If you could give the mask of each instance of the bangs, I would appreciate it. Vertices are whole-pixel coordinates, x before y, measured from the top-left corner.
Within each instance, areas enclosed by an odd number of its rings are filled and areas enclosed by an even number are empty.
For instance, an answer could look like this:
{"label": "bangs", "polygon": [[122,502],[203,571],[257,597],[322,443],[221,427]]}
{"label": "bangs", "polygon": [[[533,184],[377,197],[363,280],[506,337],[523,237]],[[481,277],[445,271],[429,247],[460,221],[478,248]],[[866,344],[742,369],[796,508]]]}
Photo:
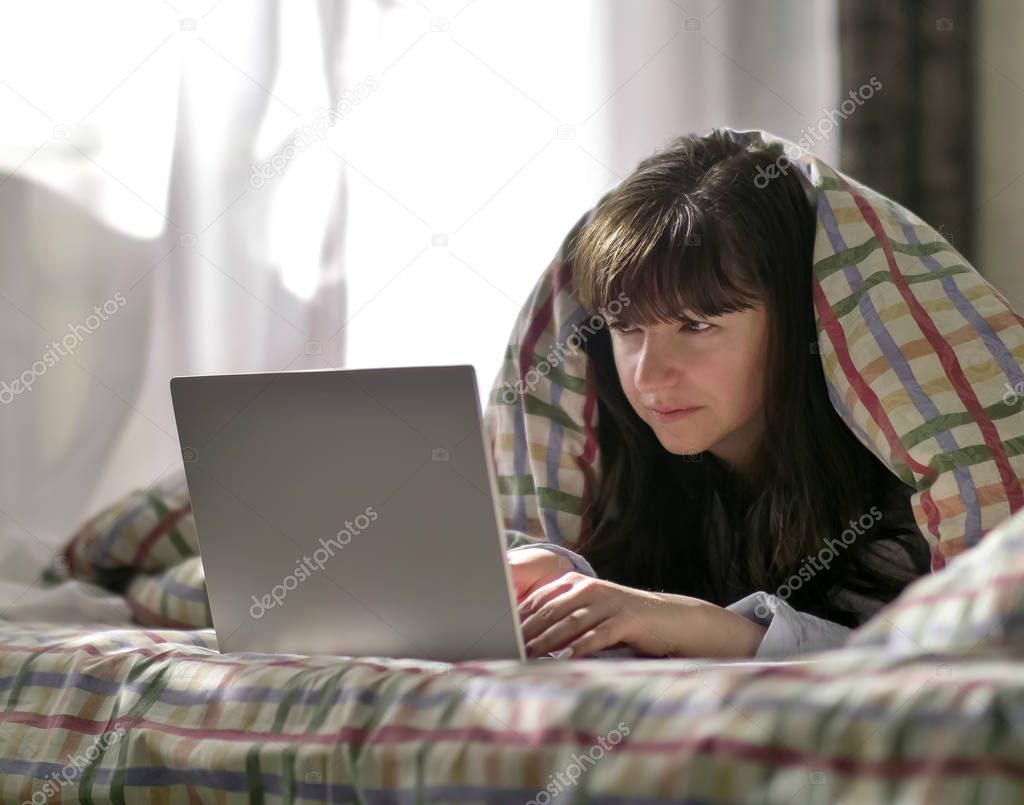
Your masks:
{"label": "bangs", "polygon": [[602,312],[616,299],[616,320],[629,324],[648,324],[656,322],[683,322],[696,318],[709,318],[754,307],[764,298],[764,290],[756,280],[754,267],[739,259],[734,234],[721,218],[706,217],[687,197],[687,202],[672,209],[653,210],[649,201],[636,209],[614,201],[604,209],[599,208],[581,235],[574,251],[573,279],[581,306],[590,311]]}

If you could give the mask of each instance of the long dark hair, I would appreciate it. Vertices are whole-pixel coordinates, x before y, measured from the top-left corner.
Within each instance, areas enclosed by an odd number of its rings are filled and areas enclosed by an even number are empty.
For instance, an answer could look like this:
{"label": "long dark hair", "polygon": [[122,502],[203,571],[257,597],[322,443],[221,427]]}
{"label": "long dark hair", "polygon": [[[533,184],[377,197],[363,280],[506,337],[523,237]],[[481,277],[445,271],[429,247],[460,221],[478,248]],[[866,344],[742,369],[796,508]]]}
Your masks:
{"label": "long dark hair", "polygon": [[[670,453],[633,409],[618,382],[607,326],[584,342],[597,382],[601,482],[583,514],[584,527],[578,548],[602,578],[640,588],[690,595],[724,606],[758,589],[774,593],[800,572],[801,584],[787,599],[795,608],[853,627],[859,619],[832,599],[836,587],[889,602],[915,577],[879,562],[876,541],[889,538],[902,544],[913,559],[917,576],[929,572],[929,550],[913,523],[906,486],[859,442],[829,403],[812,308],[812,263],[816,216],[805,180],[779,147],[738,143],[727,130],[714,130],[706,136],[686,135],[640,163],[630,176],[602,198],[570,248],[575,291],[584,310],[605,311],[613,300],[630,300],[614,317],[627,323],[683,322],[683,311],[707,318],[764,304],[770,322],[764,410],[767,426],[752,472],[741,478],[709,452],[687,457]],[[808,572],[808,560],[829,545],[836,549],[827,569]]]}

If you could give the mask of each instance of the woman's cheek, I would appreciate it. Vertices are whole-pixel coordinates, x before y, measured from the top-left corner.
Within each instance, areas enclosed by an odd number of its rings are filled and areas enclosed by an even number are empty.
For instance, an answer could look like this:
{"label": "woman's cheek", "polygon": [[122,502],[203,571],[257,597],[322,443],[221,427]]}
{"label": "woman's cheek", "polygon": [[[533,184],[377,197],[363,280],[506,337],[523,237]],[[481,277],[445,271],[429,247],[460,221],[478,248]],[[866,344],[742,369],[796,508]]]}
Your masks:
{"label": "woman's cheek", "polygon": [[613,356],[620,384],[629,399],[633,401],[635,397],[634,381],[638,357],[635,350],[630,350],[626,347],[613,342]]}

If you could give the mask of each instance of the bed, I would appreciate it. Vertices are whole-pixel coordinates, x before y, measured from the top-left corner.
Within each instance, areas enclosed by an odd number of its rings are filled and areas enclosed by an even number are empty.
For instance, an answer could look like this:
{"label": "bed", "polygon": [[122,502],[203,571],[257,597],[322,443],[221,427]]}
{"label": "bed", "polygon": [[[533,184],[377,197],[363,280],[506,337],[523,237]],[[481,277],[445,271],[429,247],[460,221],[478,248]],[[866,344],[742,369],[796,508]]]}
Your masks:
{"label": "bed", "polygon": [[[1024,514],[1011,519],[937,573],[923,577],[856,631],[842,648],[781,662],[615,659],[535,662],[485,661],[454,664],[373,658],[218,653],[212,628],[0,622],[0,796],[3,802],[469,802],[520,803],[579,802],[1020,802],[1024,795]],[[146,576],[154,590],[166,582],[165,573]]]}

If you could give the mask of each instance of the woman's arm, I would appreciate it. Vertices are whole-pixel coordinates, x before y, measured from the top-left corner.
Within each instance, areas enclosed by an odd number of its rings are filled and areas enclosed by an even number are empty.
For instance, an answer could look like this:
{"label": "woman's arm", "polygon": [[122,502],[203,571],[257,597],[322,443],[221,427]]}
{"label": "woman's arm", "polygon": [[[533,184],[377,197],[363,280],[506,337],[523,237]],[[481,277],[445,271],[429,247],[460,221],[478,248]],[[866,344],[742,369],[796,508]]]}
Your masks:
{"label": "woman's arm", "polygon": [[[777,659],[841,645],[850,630],[808,614],[795,611],[787,603],[779,601],[774,617],[765,593],[754,593],[724,609],[739,615],[766,629],[758,647],[752,656],[757,659]],[[506,537],[509,553],[531,548],[542,548],[561,554],[571,561],[575,570],[581,574],[596,578],[597,574],[585,558],[572,550],[514,530],[506,530]],[[766,617],[757,617],[756,613],[768,613]]]}
{"label": "woman's arm", "polygon": [[[842,647],[853,630],[848,627],[795,609],[785,601],[764,591],[757,591],[722,609],[745,618],[765,630],[753,653],[747,653],[754,659],[775,660]],[[506,535],[511,551],[533,547],[545,548],[561,554],[572,560],[575,571],[596,578],[596,573],[585,558],[569,549],[517,531],[507,530]],[[847,608],[856,614],[859,623],[863,623],[886,603],[840,589],[834,599],[841,608]],[[915,567],[913,559],[896,541],[884,540],[877,543],[877,560],[905,567],[909,578],[914,578],[919,572]]]}
{"label": "woman's arm", "polygon": [[581,555],[565,547],[551,543],[540,537],[531,536],[519,531],[507,529],[505,533],[508,553],[525,548],[543,548],[561,554],[571,561],[575,571],[593,577],[597,575],[590,563]]}
{"label": "woman's arm", "polygon": [[[754,659],[777,659],[842,647],[853,629],[795,609],[778,597],[759,590],[725,608],[768,628]],[[884,565],[889,573],[895,568],[904,571],[908,584],[922,574],[913,557],[901,543],[890,539],[883,539],[873,544],[872,564]],[[862,624],[872,617],[886,602],[838,587],[832,599],[837,606],[854,614],[858,624]],[[919,550],[928,551],[927,542],[918,534]]]}
{"label": "woman's arm", "polygon": [[842,647],[852,630],[839,624],[794,609],[786,602],[762,591],[757,591],[730,605],[726,606],[726,610],[741,615],[766,629],[756,652],[752,655],[754,659],[783,659],[799,655]]}

